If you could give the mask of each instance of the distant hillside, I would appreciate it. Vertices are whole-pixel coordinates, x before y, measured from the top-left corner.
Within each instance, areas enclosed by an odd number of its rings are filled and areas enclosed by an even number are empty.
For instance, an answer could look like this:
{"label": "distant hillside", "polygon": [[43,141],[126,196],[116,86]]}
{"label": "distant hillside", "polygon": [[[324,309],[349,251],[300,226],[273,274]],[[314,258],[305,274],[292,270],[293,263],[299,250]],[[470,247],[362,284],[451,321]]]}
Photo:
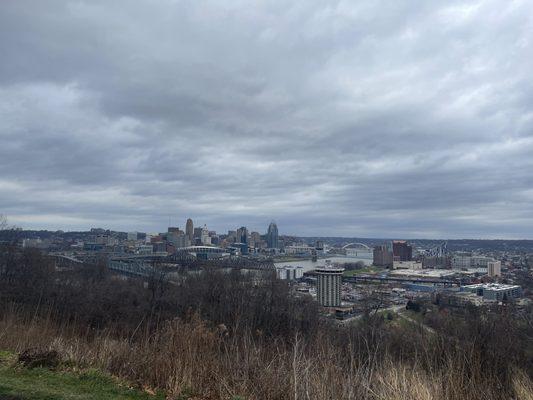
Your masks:
{"label": "distant hillside", "polygon": [[[533,240],[514,240],[498,239],[494,240],[476,239],[454,239],[450,240],[442,239],[437,240],[431,239],[413,239],[407,240],[416,247],[427,248],[435,247],[446,241],[449,251],[472,251],[476,250],[491,251],[504,251],[527,252],[533,252]],[[362,243],[369,246],[373,246],[394,240],[403,239],[401,238],[355,238],[333,237],[303,237],[302,239],[310,243],[315,242],[319,240],[331,245],[341,245],[349,243]]]}

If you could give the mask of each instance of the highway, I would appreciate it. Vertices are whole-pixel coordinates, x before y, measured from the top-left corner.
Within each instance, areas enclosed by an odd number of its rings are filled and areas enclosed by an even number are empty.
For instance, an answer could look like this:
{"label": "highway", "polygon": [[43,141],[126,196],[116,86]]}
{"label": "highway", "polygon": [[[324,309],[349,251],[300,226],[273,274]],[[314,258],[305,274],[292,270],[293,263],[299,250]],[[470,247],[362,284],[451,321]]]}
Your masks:
{"label": "highway", "polygon": [[361,283],[366,281],[381,282],[385,283],[388,282],[421,283],[428,283],[450,285],[455,285],[460,286],[461,282],[458,280],[451,280],[435,278],[436,279],[415,278],[385,277],[373,275],[362,275],[350,276],[343,276],[342,278],[343,282],[354,283]]}

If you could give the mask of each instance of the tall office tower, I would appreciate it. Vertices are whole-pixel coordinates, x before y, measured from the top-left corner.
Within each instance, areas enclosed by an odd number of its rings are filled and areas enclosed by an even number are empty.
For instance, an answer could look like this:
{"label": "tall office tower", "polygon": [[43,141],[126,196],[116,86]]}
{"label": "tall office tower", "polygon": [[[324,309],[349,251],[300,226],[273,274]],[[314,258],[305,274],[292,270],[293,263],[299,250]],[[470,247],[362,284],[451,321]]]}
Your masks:
{"label": "tall office tower", "polygon": [[373,265],[377,266],[390,268],[393,264],[393,253],[389,250],[387,245],[380,245],[374,247],[373,252]]}
{"label": "tall office tower", "polygon": [[175,248],[181,248],[186,247],[190,245],[190,242],[188,238],[184,233],[183,231],[169,231],[167,234],[167,241],[172,244]]}
{"label": "tall office tower", "polygon": [[317,299],[320,305],[327,307],[337,307],[341,305],[341,284],[344,268],[327,266],[314,269],[317,274]]}
{"label": "tall office tower", "polygon": [[393,255],[395,260],[400,261],[411,261],[412,259],[412,246],[407,243],[406,241],[396,240],[394,241],[393,242]]}
{"label": "tall office tower", "polygon": [[228,230],[228,235],[227,233],[226,241],[229,243],[236,243],[237,241],[237,232],[233,230]]}
{"label": "tall office tower", "polygon": [[279,247],[279,239],[278,230],[277,226],[275,222],[271,222],[269,225],[267,235],[267,244],[268,248],[278,249]]}
{"label": "tall office tower", "polygon": [[256,232],[251,232],[250,237],[250,246],[257,248],[259,248],[261,244],[261,237],[260,233]]}
{"label": "tall office tower", "polygon": [[209,231],[208,234],[209,239],[209,243],[212,245],[218,245],[219,241],[219,238],[216,232],[217,231]]}
{"label": "tall office tower", "polygon": [[490,277],[501,277],[501,261],[489,261],[487,265],[487,272]]}
{"label": "tall office tower", "polygon": [[201,231],[201,243],[204,245],[210,245],[211,243],[211,241],[209,235],[209,231],[206,225],[205,224]]}
{"label": "tall office tower", "polygon": [[127,235],[127,240],[130,241],[136,241],[138,237],[138,233],[136,232],[128,232]]}
{"label": "tall office tower", "polygon": [[193,238],[199,238],[197,239],[201,238],[203,228],[199,227],[198,228],[194,228],[193,233]]}
{"label": "tall office tower", "polygon": [[188,218],[186,224],[186,234],[189,238],[190,242],[192,243],[194,236],[194,227],[192,219]]}
{"label": "tall office tower", "polygon": [[248,231],[246,227],[242,227],[237,230],[237,238],[238,242],[246,244],[248,244]]}

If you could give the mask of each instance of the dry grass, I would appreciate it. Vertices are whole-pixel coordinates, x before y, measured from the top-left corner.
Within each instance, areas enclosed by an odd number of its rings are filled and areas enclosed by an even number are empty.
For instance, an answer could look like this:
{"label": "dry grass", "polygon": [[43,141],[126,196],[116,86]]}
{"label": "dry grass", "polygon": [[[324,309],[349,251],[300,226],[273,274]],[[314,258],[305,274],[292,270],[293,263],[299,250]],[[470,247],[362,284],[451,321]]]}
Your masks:
{"label": "dry grass", "polygon": [[524,400],[533,400],[533,383],[531,379],[522,371],[516,370],[514,374],[513,385],[516,396],[517,399]]}
{"label": "dry grass", "polygon": [[[28,316],[13,309],[0,316],[0,348],[19,352],[30,347],[57,350],[71,365],[97,367],[136,383],[141,387],[164,389],[171,399],[183,395],[204,399],[234,399],[238,397],[259,400],[289,399],[293,400],[350,399],[490,399],[511,398],[507,392],[498,390],[497,385],[484,385],[483,376],[466,375],[468,357],[449,360],[447,365],[437,369],[423,367],[427,353],[404,360],[393,360],[386,348],[374,348],[373,353],[356,353],[355,347],[340,348],[325,337],[305,339],[297,335],[289,342],[263,337],[260,333],[242,332],[229,335],[222,329],[209,326],[198,318],[185,322],[178,320],[167,322],[158,330],[149,334],[140,328],[128,337],[118,337],[107,331],[91,331],[80,329],[75,323],[55,324],[51,318]],[[514,399],[533,399],[533,383],[525,373],[516,370],[513,381]]]}

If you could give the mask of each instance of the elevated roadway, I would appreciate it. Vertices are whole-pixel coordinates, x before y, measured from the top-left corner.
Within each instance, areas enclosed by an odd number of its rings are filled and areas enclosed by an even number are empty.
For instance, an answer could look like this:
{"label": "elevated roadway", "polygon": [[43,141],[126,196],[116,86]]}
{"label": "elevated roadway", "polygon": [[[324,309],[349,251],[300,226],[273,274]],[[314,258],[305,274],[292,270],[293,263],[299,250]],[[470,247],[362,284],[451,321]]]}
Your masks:
{"label": "elevated roadway", "polygon": [[430,278],[402,277],[391,277],[387,276],[385,277],[373,275],[362,275],[350,276],[343,276],[342,278],[343,282],[355,283],[372,282],[380,282],[385,283],[389,282],[410,283],[423,283],[442,284],[446,286],[454,286],[452,285],[461,286],[461,280],[452,279]]}

